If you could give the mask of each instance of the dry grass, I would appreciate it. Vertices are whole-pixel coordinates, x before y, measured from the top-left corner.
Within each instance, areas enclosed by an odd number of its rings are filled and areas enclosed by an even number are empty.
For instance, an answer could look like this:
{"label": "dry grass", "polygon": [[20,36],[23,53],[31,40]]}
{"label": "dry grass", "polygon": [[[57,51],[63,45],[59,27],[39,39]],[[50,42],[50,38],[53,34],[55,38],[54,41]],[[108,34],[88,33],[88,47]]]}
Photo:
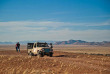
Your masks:
{"label": "dry grass", "polygon": [[1,62],[0,60],[0,74],[6,73],[7,74],[34,74],[38,73],[36,74],[41,73],[55,73],[55,71],[51,69],[54,69],[54,66],[58,67],[55,65],[58,63],[53,61],[55,60],[52,60],[40,58],[27,56],[26,57],[20,56],[15,56],[17,57],[13,56],[7,56],[1,55],[0,58]]}
{"label": "dry grass", "polygon": [[98,46],[82,45],[54,45],[54,50],[63,51],[68,52],[81,53],[95,54],[110,54],[110,47]]}
{"label": "dry grass", "polygon": [[[63,46],[57,45],[59,46],[54,46],[54,50],[58,50],[56,51],[54,51],[54,53],[53,57],[49,57],[45,56],[43,58],[39,58],[35,56],[30,57],[30,56],[27,55],[26,46],[24,45],[21,46],[21,53],[17,53],[15,50],[14,45],[0,45],[0,74],[71,74],[86,74],[90,73],[95,74],[109,74],[110,72],[110,57],[108,56],[89,55],[87,54],[78,54],[81,53],[98,53],[110,53],[109,47],[93,46],[79,46],[67,45]],[[106,50],[105,52],[102,50]],[[76,52],[78,53],[75,53]]]}

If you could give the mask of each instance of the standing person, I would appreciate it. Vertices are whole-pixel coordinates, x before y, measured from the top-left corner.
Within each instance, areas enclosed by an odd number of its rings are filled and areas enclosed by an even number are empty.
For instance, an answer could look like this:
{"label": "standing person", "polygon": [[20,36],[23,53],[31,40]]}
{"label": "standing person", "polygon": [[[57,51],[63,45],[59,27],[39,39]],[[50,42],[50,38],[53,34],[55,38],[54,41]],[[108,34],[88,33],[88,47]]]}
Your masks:
{"label": "standing person", "polygon": [[17,52],[19,50],[20,53],[20,43],[18,41],[17,46]]}

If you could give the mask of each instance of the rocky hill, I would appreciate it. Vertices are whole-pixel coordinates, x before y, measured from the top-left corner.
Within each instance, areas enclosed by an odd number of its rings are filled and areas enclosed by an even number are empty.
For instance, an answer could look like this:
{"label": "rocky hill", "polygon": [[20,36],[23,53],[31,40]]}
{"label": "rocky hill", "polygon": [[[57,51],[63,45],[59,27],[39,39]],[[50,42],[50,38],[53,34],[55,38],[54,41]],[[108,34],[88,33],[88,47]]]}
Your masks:
{"label": "rocky hill", "polygon": [[57,45],[68,45],[66,44],[70,45],[68,44],[79,45],[100,45],[109,46],[110,45],[110,41],[97,42],[90,42],[79,40],[70,40],[66,41],[59,41],[54,44]]}
{"label": "rocky hill", "polygon": [[[20,41],[20,44],[24,44],[38,42],[44,42],[51,43],[55,45],[71,45],[69,44],[74,45],[100,45],[103,46],[101,45],[106,46],[110,46],[110,41],[96,42],[89,42],[81,40],[75,40],[61,41],[48,41],[40,40],[38,41]],[[18,42],[0,42],[0,44],[16,44]]]}

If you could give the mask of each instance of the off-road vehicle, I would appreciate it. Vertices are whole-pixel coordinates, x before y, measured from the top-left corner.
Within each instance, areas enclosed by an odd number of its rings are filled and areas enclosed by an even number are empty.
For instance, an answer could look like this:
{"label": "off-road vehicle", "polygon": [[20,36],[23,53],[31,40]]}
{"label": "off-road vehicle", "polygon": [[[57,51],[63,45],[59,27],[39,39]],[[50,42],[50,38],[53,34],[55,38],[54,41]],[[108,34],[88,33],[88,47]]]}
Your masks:
{"label": "off-road vehicle", "polygon": [[34,56],[35,55],[42,57],[45,55],[52,57],[53,55],[53,48],[52,50],[53,47],[51,43],[49,48],[49,46],[48,43],[45,43],[37,42],[35,43],[27,43],[27,49],[28,55]]}

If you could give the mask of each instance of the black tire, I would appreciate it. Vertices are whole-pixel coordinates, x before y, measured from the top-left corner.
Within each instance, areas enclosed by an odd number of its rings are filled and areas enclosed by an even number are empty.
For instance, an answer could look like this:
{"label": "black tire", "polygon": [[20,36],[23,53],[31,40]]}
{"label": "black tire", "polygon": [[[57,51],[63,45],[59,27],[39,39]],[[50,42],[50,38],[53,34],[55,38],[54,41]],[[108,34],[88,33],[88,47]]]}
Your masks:
{"label": "black tire", "polygon": [[43,57],[45,55],[41,52],[40,53],[39,51],[37,56],[39,57]]}
{"label": "black tire", "polygon": [[53,53],[50,53],[49,56],[52,57],[53,55]]}

